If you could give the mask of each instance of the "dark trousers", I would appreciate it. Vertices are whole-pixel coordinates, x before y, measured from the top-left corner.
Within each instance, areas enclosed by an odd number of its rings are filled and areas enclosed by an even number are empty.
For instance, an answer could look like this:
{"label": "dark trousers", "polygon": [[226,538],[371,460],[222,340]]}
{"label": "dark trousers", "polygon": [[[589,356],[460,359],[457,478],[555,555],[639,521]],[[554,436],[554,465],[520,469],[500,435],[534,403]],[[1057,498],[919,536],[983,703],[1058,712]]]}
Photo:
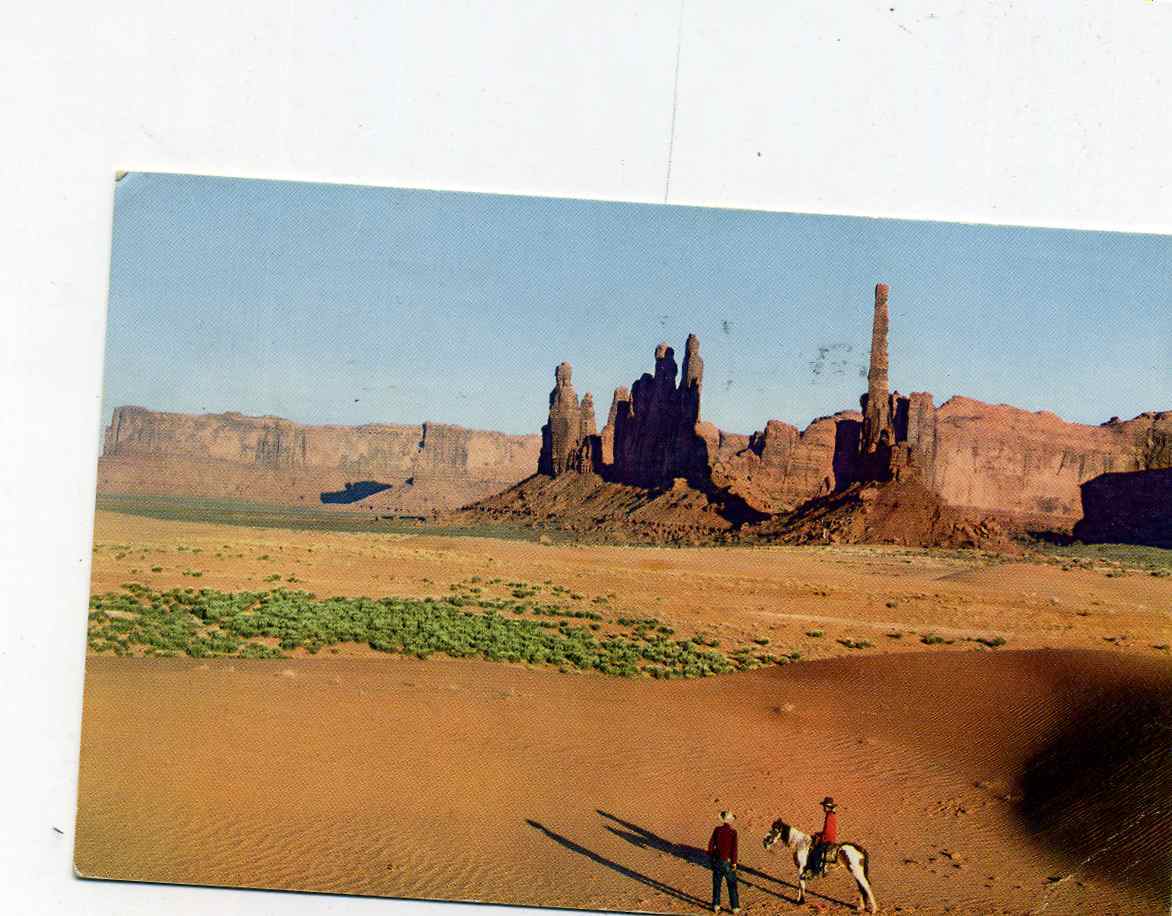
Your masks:
{"label": "dark trousers", "polygon": [[729,862],[715,857],[712,860],[713,884],[712,906],[716,907],[720,904],[721,894],[721,884],[722,880],[727,883],[730,906],[735,909],[739,907],[738,887],[736,873]]}
{"label": "dark trousers", "polygon": [[821,842],[816,842],[813,847],[809,855],[805,871],[812,877],[820,877],[824,872],[826,867],[825,856],[827,849],[827,845]]}

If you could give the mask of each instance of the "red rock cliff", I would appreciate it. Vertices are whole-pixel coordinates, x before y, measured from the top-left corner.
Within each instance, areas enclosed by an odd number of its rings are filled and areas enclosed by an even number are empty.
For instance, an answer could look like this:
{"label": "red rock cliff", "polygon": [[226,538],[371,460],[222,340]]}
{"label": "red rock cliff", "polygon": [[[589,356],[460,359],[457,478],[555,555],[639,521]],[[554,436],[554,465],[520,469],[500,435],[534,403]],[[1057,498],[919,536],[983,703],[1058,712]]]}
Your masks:
{"label": "red rock cliff", "polygon": [[1100,427],[1069,423],[1048,412],[1035,413],[956,396],[937,409],[929,392],[890,392],[887,337],[890,323],[888,285],[875,286],[868,392],[861,398],[862,412],[847,411],[813,421],[804,431],[775,419],[749,438],[726,434],[700,418],[703,365],[696,336],[689,336],[680,383],[673,351],[665,342],[656,349],[654,374],[644,374],[631,389],[617,388],[601,435],[593,436],[593,404],[585,424],[570,382],[568,363],[558,369],[558,385],[552,394],[541,472],[550,476],[591,470],[608,481],[658,489],[681,477],[700,490],[730,493],[755,512],[783,513],[861,482],[914,484],[949,506],[1005,517],[1018,527],[1068,530],[1082,515],[1081,485],[1101,474],[1172,467],[1172,412],[1146,413],[1123,423],[1116,418]]}
{"label": "red rock cliff", "polygon": [[1167,445],[1172,437],[1172,412],[1147,413],[1126,422],[1116,421],[1097,426],[1069,423],[1049,412],[1032,413],[1007,405],[994,405],[956,396],[938,408],[935,469],[931,487],[949,504],[1016,516],[1024,522],[1066,529],[1083,515],[1080,485],[1102,474],[1172,466],[1172,456]]}
{"label": "red rock cliff", "polygon": [[362,506],[391,511],[423,512],[454,507],[504,488],[529,475],[539,452],[537,436],[516,436],[433,423],[419,425],[307,426],[277,417],[253,417],[235,413],[196,415],[152,411],[139,407],[118,407],[107,428],[99,471],[99,492],[142,493],[248,499],[306,505],[319,504],[321,492],[342,489],[346,482],[366,479],[393,485],[384,495],[364,500]]}

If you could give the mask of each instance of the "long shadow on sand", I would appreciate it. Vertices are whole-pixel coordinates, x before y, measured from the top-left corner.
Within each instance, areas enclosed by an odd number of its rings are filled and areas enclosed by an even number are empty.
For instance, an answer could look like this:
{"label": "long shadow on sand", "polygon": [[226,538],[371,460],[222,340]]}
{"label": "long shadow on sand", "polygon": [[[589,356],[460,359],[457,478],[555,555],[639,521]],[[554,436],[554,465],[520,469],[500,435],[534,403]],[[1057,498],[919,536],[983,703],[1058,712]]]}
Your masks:
{"label": "long shadow on sand", "polygon": [[553,831],[538,822],[527,818],[526,823],[569,850],[583,856],[624,876],[685,903],[707,909],[707,902],[604,857]]}
{"label": "long shadow on sand", "polygon": [[[676,857],[691,865],[701,867],[707,872],[710,867],[706,849],[684,844],[674,843],[646,829],[600,809],[595,810],[601,816],[626,829],[619,829],[608,824],[606,828],[609,832],[642,849],[650,849]],[[750,875],[758,879],[771,882],[796,891],[798,886],[742,864],[737,869],[738,883],[790,903],[797,903],[797,896],[790,897],[748,880],[744,875]],[[807,887],[807,897],[817,897],[828,902],[852,908],[854,904],[814,892]]]}

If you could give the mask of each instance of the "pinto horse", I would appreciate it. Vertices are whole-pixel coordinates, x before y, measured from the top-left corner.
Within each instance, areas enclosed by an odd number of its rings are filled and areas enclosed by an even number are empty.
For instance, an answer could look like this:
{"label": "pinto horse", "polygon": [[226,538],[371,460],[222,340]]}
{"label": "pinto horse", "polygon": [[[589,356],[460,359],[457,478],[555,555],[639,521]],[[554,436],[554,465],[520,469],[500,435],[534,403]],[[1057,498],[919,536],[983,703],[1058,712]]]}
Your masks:
{"label": "pinto horse", "polygon": [[[763,841],[764,848],[769,851],[780,840],[785,847],[793,849],[793,859],[798,872],[799,891],[798,904],[804,903],[806,896],[806,881],[802,876],[813,846],[813,838],[791,826],[782,820],[777,818]],[[862,847],[852,843],[842,843],[833,862],[827,861],[826,865],[837,863],[845,866],[856,882],[859,894],[858,912],[866,911],[876,913],[876,902],[868,878],[868,854]]]}

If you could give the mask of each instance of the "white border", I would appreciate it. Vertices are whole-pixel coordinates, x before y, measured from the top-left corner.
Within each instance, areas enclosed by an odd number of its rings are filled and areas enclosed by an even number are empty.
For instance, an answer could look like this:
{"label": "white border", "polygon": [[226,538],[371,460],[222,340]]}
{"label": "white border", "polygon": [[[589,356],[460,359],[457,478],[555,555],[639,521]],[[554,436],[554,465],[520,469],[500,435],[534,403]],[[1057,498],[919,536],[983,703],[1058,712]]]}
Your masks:
{"label": "white border", "polygon": [[87,593],[113,173],[135,169],[661,202],[670,145],[672,203],[1157,232],[1172,231],[1171,8],[1148,2],[990,4],[915,0],[768,2],[357,2],[313,6],[263,0],[172,5],[126,0],[116,4],[23,3],[6,10],[0,41],[4,217],[0,222],[3,399],[0,690],[4,710],[6,813],[0,833],[1,899],[10,912],[111,914],[425,911],[428,904],[76,881],[70,876],[84,638],[81,613]]}

